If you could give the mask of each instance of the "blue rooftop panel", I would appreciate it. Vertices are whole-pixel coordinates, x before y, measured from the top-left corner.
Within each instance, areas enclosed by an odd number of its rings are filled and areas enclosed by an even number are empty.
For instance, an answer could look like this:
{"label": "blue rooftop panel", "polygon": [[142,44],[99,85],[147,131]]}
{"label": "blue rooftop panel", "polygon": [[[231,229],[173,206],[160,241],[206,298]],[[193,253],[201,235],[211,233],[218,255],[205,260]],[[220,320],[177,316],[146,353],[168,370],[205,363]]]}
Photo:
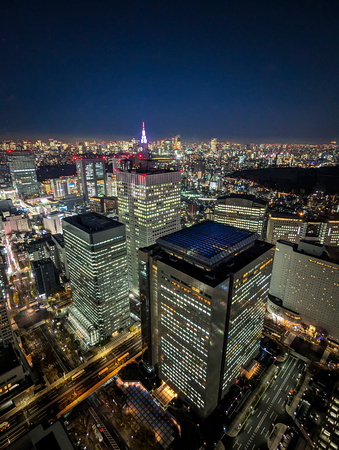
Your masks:
{"label": "blue rooftop panel", "polygon": [[208,221],[201,223],[163,237],[157,240],[158,244],[169,253],[173,253],[195,264],[202,265],[208,268],[212,268],[226,261],[255,241],[258,237],[257,234],[244,230],[214,222]]}

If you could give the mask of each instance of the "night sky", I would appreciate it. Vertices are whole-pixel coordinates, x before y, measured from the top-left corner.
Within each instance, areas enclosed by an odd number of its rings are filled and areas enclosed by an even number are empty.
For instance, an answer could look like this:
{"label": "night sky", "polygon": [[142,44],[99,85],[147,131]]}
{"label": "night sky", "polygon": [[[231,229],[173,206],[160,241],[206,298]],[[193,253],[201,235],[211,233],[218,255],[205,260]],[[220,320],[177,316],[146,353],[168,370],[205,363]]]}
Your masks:
{"label": "night sky", "polygon": [[240,141],[269,141],[328,142],[339,137],[339,0],[302,1],[182,0],[153,1],[107,0],[82,1],[74,0],[0,0],[0,138],[112,139],[138,137],[144,120],[149,140],[181,134],[182,139],[236,139]]}

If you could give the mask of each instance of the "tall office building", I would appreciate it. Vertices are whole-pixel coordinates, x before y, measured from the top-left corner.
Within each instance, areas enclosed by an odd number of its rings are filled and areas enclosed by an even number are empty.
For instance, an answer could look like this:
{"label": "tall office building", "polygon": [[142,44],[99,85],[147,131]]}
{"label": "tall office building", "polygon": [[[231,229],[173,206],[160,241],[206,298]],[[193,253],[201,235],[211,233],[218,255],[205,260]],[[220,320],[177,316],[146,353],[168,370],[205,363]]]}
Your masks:
{"label": "tall office building", "polygon": [[240,195],[233,194],[220,197],[217,200],[215,208],[215,221],[221,223],[257,233],[262,237],[267,206],[267,202],[250,195]]}
{"label": "tall office building", "polygon": [[66,254],[69,270],[74,304],[70,309],[70,319],[72,324],[84,341],[93,344],[109,336],[129,324],[129,306],[127,272],[125,226],[120,223],[93,212],[70,217],[63,219],[63,225]]}
{"label": "tall office building", "polygon": [[147,147],[147,140],[146,135],[142,134],[141,141],[143,152],[138,155],[139,164],[132,169],[118,170],[117,175],[118,207],[119,220],[126,225],[127,252],[130,287],[137,297],[139,293],[138,249],[155,243],[156,239],[180,229],[180,207],[181,175],[180,171],[169,171],[153,168],[152,163],[148,158],[150,157]]}
{"label": "tall office building", "polygon": [[50,258],[44,258],[30,262],[31,266],[34,275],[38,293],[40,295],[44,295],[49,296],[53,288],[60,285],[59,275],[53,262]]}
{"label": "tall office building", "polygon": [[159,377],[193,406],[201,416],[206,417],[213,411],[235,380],[247,367],[251,360],[258,353],[273,258],[272,245],[257,240],[258,234],[208,221],[160,238],[155,245],[139,250],[139,256],[142,341],[145,365],[158,368]]}
{"label": "tall office building", "polygon": [[216,138],[213,138],[211,141],[210,147],[211,151],[214,151],[215,152],[217,148],[217,145],[218,143]]}
{"label": "tall office building", "polygon": [[82,194],[86,203],[90,197],[100,197],[106,195],[106,186],[105,165],[105,161],[104,156],[100,158],[88,159],[76,159],[76,167],[80,188],[81,196]]}
{"label": "tall office building", "polygon": [[275,245],[278,240],[284,240],[295,243],[299,243],[302,238],[304,237],[307,226],[305,222],[303,217],[296,214],[276,213],[271,213],[268,220],[266,240],[270,243]]}
{"label": "tall office building", "polygon": [[279,240],[276,247],[269,293],[270,293],[269,310],[277,315],[292,321],[296,320],[304,323],[309,326],[326,330],[331,338],[339,343],[339,253],[337,247],[328,247],[303,241],[297,244]]}
{"label": "tall office building", "polygon": [[64,198],[68,193],[68,182],[67,178],[56,178],[50,180],[50,184],[51,192],[53,195],[54,199]]}
{"label": "tall office building", "polygon": [[12,180],[13,186],[18,191],[18,195],[22,197],[35,197],[39,196],[40,189],[39,188],[39,184],[37,180],[35,158],[33,153],[29,151],[13,151],[8,153],[8,160],[9,168]]}
{"label": "tall office building", "polygon": [[330,217],[324,222],[321,223],[320,240],[321,243],[325,245],[335,246],[339,246],[339,214],[335,214],[334,216]]}
{"label": "tall office building", "polygon": [[267,230],[267,234],[266,241],[275,244],[280,240],[285,240],[292,243],[298,243],[302,240],[306,240],[312,242],[332,246],[339,246],[339,217],[335,215],[329,217],[324,220],[305,218],[303,215],[274,212],[269,215]]}
{"label": "tall office building", "polygon": [[181,145],[181,140],[180,135],[176,136],[175,135],[174,142],[174,150],[177,151],[181,151],[182,146]]}
{"label": "tall office building", "polygon": [[7,273],[7,268],[5,248],[4,246],[0,246],[0,346],[6,346],[9,344],[14,344],[15,342],[13,331],[11,324],[8,310],[7,305],[7,295],[6,288],[8,288]]}

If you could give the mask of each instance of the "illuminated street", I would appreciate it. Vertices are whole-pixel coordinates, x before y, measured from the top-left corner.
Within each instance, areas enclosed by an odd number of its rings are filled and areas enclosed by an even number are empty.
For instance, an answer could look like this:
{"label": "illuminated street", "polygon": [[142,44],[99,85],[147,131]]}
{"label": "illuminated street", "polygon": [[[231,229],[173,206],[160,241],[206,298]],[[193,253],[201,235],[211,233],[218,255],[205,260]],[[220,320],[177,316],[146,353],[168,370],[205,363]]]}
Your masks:
{"label": "illuminated street", "polygon": [[[118,368],[117,360],[119,356],[129,352],[129,358],[131,359],[136,355],[140,354],[140,336],[138,336],[126,339],[126,343],[120,344],[116,349],[101,360],[92,364],[89,361],[85,366],[85,371],[80,377],[73,380],[68,380],[64,385],[59,388],[49,390],[47,394],[35,404],[26,408],[24,413],[20,413],[12,417],[12,412],[2,417],[8,419],[11,425],[9,430],[2,435],[0,439],[0,448],[6,448],[9,439],[11,443],[27,432],[28,424],[38,423],[54,419],[59,412],[65,410],[69,404],[75,401],[76,403],[86,398],[86,392],[98,384],[97,389],[102,383],[102,378],[97,375],[104,368],[108,368],[107,373],[111,372]],[[79,367],[76,371],[80,370]]]}

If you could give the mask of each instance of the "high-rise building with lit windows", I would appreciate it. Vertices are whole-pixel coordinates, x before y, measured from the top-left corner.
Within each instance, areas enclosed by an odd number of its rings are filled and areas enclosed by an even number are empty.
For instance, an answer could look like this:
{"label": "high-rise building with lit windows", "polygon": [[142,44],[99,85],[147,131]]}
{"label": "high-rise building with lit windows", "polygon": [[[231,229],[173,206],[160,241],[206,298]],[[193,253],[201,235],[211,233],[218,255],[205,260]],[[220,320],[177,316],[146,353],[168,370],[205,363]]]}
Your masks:
{"label": "high-rise building with lit windows", "polygon": [[8,158],[9,170],[11,175],[13,187],[17,189],[19,197],[38,197],[40,191],[39,184],[37,180],[36,169],[35,157],[33,153],[29,151],[19,151],[15,150],[8,153]]}
{"label": "high-rise building with lit windows", "polygon": [[221,224],[207,221],[160,238],[155,245],[140,249],[139,258],[142,344],[144,351],[144,364],[150,368],[156,367],[161,378],[184,399],[190,403],[203,418],[213,411],[235,380],[247,367],[251,360],[258,353],[273,258],[273,246],[257,240],[257,234]]}
{"label": "high-rise building with lit windows", "polygon": [[129,305],[127,271],[125,226],[120,223],[94,212],[64,218],[63,225],[65,247],[72,288],[73,304],[70,309],[70,320],[74,328],[82,339],[92,345],[124,327],[129,325]]}
{"label": "high-rise building with lit windows", "polygon": [[217,200],[215,208],[215,221],[221,223],[257,233],[262,237],[267,206],[267,202],[250,195],[240,195],[233,194],[220,197]]}
{"label": "high-rise building with lit windows", "polygon": [[321,223],[320,238],[320,242],[324,244],[325,245],[335,246],[339,246],[339,214],[335,214],[334,216],[329,217],[326,221]]}
{"label": "high-rise building with lit windows", "polygon": [[291,214],[285,213],[275,212],[270,214],[268,220],[266,241],[272,244],[276,244],[278,240],[284,240],[295,243],[299,243],[301,239],[305,236],[307,225],[305,222],[304,217],[297,214]]}
{"label": "high-rise building with lit windows", "polygon": [[147,140],[144,125],[140,143],[142,151],[138,156],[138,165],[124,170],[117,169],[117,186],[119,221],[125,224],[126,230],[127,251],[130,287],[136,296],[139,296],[138,249],[154,244],[158,238],[170,233],[180,230],[180,209],[181,175],[180,171],[168,171],[160,169],[154,169],[147,146]]}
{"label": "high-rise building with lit windows", "polygon": [[80,187],[80,191],[83,196],[85,201],[88,201],[90,197],[101,197],[106,195],[105,159],[102,156],[101,158],[85,159],[76,159],[76,169]]}
{"label": "high-rise building with lit windows", "polygon": [[331,339],[339,343],[339,254],[338,247],[321,245],[303,241],[297,244],[279,240],[276,247],[270,285],[268,306],[270,312],[279,318],[288,318],[293,314],[294,321],[301,322],[309,326],[311,330],[326,331]]}
{"label": "high-rise building with lit windows", "polygon": [[9,296],[6,291],[8,287],[7,274],[7,264],[6,251],[4,246],[0,246],[0,346],[6,346],[9,344],[14,344],[15,340],[11,323],[9,315],[8,307],[9,303]]}
{"label": "high-rise building with lit windows", "polygon": [[213,138],[211,141],[210,147],[211,151],[214,151],[215,152],[217,148],[217,145],[218,143],[216,138]]}
{"label": "high-rise building with lit windows", "polygon": [[298,243],[303,240],[308,240],[306,241],[332,246],[339,246],[339,215],[335,214],[325,219],[320,220],[316,218],[308,218],[301,214],[293,214],[274,212],[269,215],[266,240],[270,243],[275,244],[280,240],[284,240],[293,243]]}

